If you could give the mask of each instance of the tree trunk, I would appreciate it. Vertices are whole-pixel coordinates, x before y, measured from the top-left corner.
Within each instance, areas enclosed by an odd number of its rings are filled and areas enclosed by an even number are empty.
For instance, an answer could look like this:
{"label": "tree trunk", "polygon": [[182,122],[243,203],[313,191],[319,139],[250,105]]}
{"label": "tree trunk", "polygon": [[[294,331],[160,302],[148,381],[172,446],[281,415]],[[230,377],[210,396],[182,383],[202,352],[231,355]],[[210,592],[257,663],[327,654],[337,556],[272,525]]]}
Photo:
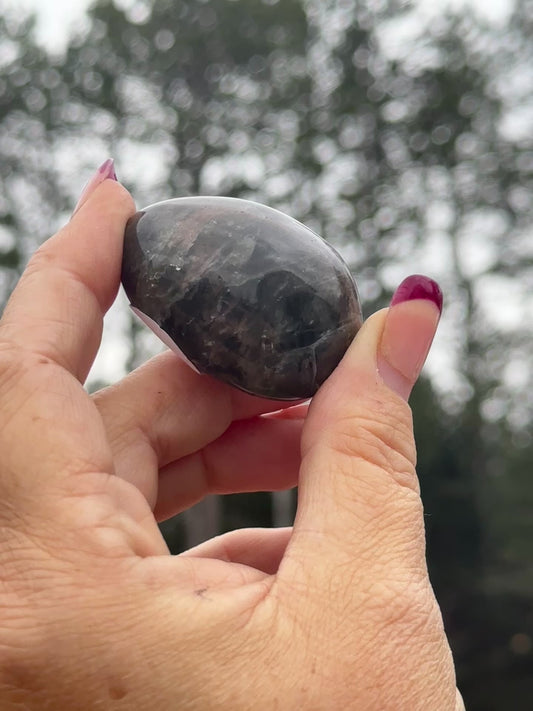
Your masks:
{"label": "tree trunk", "polygon": [[221,532],[221,502],[219,496],[210,496],[205,498],[193,507],[183,512],[182,516],[185,530],[185,541],[187,549],[199,544],[217,535]]}
{"label": "tree trunk", "polygon": [[293,490],[287,490],[285,491],[280,491],[272,492],[272,523],[273,527],[284,527],[293,525],[294,512]]}

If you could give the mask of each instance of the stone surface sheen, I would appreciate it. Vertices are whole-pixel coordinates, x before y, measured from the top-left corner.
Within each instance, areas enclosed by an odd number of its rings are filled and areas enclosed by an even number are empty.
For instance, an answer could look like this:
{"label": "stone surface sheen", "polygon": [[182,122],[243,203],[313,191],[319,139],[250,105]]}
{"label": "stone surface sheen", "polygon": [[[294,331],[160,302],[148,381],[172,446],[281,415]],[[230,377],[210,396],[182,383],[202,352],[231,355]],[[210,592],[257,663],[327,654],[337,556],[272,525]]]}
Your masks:
{"label": "stone surface sheen", "polygon": [[169,200],[151,205],[129,219],[125,234],[122,281],[131,305],[155,321],[197,369],[252,394],[275,399],[300,399],[312,396],[337,365],[363,322],[356,286],[349,270],[335,250],[305,226],[277,210],[250,201],[220,197],[193,197]]}

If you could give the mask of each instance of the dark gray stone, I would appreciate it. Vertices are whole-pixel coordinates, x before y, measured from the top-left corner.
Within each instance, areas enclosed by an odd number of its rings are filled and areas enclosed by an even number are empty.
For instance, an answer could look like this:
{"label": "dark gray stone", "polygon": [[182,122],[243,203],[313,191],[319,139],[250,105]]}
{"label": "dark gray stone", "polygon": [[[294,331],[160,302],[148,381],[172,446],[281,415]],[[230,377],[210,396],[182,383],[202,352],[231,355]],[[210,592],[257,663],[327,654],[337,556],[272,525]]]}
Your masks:
{"label": "dark gray stone", "polygon": [[122,281],[132,306],[154,321],[197,369],[252,394],[278,399],[300,399],[312,396],[337,365],[363,322],[356,286],[348,268],[335,250],[309,229],[283,213],[250,201],[219,197],[191,197],[165,201],[147,207],[129,220],[125,234]]}

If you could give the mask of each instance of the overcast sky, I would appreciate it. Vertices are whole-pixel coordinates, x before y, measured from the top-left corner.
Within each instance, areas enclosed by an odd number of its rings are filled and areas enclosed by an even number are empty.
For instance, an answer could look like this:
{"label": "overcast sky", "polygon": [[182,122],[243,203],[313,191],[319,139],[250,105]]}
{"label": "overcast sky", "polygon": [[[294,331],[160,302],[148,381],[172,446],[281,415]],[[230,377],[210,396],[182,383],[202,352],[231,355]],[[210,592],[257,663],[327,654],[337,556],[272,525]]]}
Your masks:
{"label": "overcast sky", "polygon": [[[91,0],[3,0],[0,4],[16,7],[14,8],[27,7],[33,9],[39,17],[39,38],[49,47],[58,48],[62,46],[70,28],[80,24],[83,20],[85,10],[91,4]],[[479,12],[492,21],[499,22],[505,19],[513,0],[417,0],[421,13],[425,15],[432,15],[442,11],[445,7],[459,8],[467,4],[474,6]],[[132,5],[135,0],[115,0],[115,4],[122,6]]]}
{"label": "overcast sky", "polygon": [[[49,48],[60,52],[63,47],[70,30],[83,27],[84,13],[92,0],[0,0],[0,12],[2,7],[11,6],[17,10],[23,7],[34,10],[39,17],[38,38]],[[106,325],[104,342],[91,376],[113,381],[122,375],[128,352],[127,343],[124,336],[128,326],[126,302],[122,293],[118,302],[106,319]],[[507,16],[513,0],[418,0],[419,13],[426,17],[441,12],[445,7],[460,8],[466,3],[473,5],[486,18],[496,23],[504,22]],[[427,369],[434,372],[449,372],[449,368],[440,359],[447,351],[438,347],[433,350]],[[117,5],[126,6],[134,4],[135,0],[114,0]],[[396,41],[404,42],[406,37],[401,38],[400,27],[396,27],[394,35]],[[444,322],[437,340],[444,337]],[[476,264],[480,257],[479,249],[475,256]],[[154,336],[153,348],[156,348],[156,340]]]}

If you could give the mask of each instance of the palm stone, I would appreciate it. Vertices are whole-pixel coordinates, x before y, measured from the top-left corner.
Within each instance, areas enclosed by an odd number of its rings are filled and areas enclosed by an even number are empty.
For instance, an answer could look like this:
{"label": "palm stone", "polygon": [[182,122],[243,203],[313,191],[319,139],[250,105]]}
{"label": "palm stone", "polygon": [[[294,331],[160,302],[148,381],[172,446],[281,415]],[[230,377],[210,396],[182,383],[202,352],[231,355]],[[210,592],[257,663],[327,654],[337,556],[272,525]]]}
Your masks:
{"label": "palm stone", "polygon": [[162,201],[139,211],[129,220],[125,231],[122,282],[133,308],[166,343],[183,354],[196,369],[254,395],[283,400],[310,398],[336,367],[361,325],[362,317],[356,285],[347,266],[336,251],[316,234],[292,218],[278,211],[251,201],[220,197],[191,197]]}

